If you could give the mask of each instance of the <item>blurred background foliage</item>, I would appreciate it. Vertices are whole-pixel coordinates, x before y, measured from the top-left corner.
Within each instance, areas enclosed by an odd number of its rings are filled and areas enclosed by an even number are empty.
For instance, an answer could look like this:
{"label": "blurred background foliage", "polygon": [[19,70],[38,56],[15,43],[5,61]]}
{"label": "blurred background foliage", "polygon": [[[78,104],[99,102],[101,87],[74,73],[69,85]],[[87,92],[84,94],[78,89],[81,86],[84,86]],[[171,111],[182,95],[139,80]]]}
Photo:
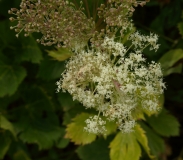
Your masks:
{"label": "blurred background foliage", "polygon": [[[136,28],[142,33],[147,34],[150,32],[158,33],[159,37],[160,49],[155,53],[145,49],[144,55],[150,61],[154,60],[162,64],[163,71],[167,89],[165,91],[163,103],[164,103],[164,108],[158,116],[146,117],[146,122],[139,121],[140,128],[138,128],[139,133],[146,134],[149,148],[144,138],[135,135],[138,140],[130,143],[125,141],[123,146],[118,144],[120,138],[124,138],[128,139],[128,137],[120,137],[114,124],[110,124],[109,129],[108,137],[99,137],[82,133],[83,123],[79,122],[85,120],[88,114],[93,111],[86,111],[80,103],[73,101],[71,96],[66,93],[56,93],[56,87],[55,82],[60,78],[64,68],[65,62],[57,61],[52,57],[56,56],[51,52],[47,53],[47,50],[53,50],[53,47],[44,47],[36,43],[36,34],[29,37],[24,37],[21,33],[19,38],[15,38],[15,32],[9,29],[11,25],[8,19],[9,18],[8,11],[11,8],[18,8],[21,0],[1,0],[0,3],[0,159],[5,160],[109,160],[110,155],[114,153],[127,154],[132,154],[131,147],[134,147],[137,153],[135,156],[140,157],[141,160],[148,160],[148,151],[150,147],[150,154],[156,156],[152,159],[167,160],[183,160],[183,129],[180,127],[183,122],[183,73],[182,75],[183,62],[183,0],[152,0],[143,7],[137,7],[133,17]],[[136,160],[127,156],[125,160]],[[123,153],[123,147],[130,148]],[[69,53],[68,52],[64,57],[60,57],[66,59]],[[93,1],[88,0],[91,6]],[[139,149],[141,143],[142,153]],[[114,155],[112,159],[117,160]],[[141,128],[145,131],[144,133]]]}

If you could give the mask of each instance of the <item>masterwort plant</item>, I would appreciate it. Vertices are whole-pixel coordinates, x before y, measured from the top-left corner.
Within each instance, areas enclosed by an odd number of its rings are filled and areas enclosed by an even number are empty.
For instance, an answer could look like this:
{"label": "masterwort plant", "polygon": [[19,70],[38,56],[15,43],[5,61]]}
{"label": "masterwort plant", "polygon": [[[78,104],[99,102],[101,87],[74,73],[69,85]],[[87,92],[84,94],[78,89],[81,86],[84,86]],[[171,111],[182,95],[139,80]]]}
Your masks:
{"label": "masterwort plant", "polygon": [[[143,35],[134,28],[131,18],[135,6],[139,5],[143,6],[147,1],[125,0],[106,0],[105,4],[101,4],[97,11],[98,18],[86,15],[82,6],[84,2],[80,2],[79,6],[74,2],[63,0],[43,0],[39,1],[33,0],[22,0],[20,10],[12,8],[8,13],[13,14],[17,17],[9,19],[13,21],[18,21],[17,25],[13,27],[17,33],[17,37],[24,30],[26,36],[34,32],[40,32],[43,36],[37,41],[44,45],[55,45],[58,47],[65,47],[72,51],[73,55],[66,63],[65,70],[62,74],[62,78],[56,82],[57,86],[57,93],[61,90],[65,92],[69,92],[75,100],[79,101],[87,109],[92,108],[96,110],[98,114],[90,117],[86,121],[85,131],[96,134],[105,134],[106,130],[105,125],[107,121],[111,121],[115,122],[120,130],[125,133],[132,132],[137,120],[139,117],[135,116],[137,112],[142,114],[145,112],[154,113],[158,111],[159,107],[159,98],[165,88],[163,81],[163,77],[160,64],[153,62],[147,62],[143,55],[143,50],[147,48],[156,51],[159,47],[157,34],[150,33],[150,35]],[[122,40],[127,37],[126,41]]]}
{"label": "masterwort plant", "polygon": [[[162,81],[162,74],[160,65],[154,62],[147,64],[145,59],[142,54],[145,47],[150,45],[152,49],[158,49],[157,39],[157,35],[143,36],[136,32],[131,34],[128,40],[131,42],[131,46],[127,47],[111,38],[105,37],[104,41],[101,45],[101,48],[92,47],[85,51],[81,51],[77,53],[67,62],[65,71],[62,75],[62,78],[57,83],[58,87],[57,92],[61,89],[64,91],[68,91],[72,96],[73,100],[77,100],[83,104],[87,108],[94,108],[99,112],[98,116],[90,117],[90,118],[86,120],[87,126],[84,130],[94,133],[100,133],[106,130],[104,127],[105,123],[99,116],[101,114],[106,117],[109,121],[114,121],[118,124],[118,128],[124,132],[131,132],[135,124],[135,120],[131,113],[141,106],[140,110],[148,110],[153,112],[158,110],[158,97],[162,94],[165,87],[164,83]],[[133,46],[134,51],[130,50]]]}

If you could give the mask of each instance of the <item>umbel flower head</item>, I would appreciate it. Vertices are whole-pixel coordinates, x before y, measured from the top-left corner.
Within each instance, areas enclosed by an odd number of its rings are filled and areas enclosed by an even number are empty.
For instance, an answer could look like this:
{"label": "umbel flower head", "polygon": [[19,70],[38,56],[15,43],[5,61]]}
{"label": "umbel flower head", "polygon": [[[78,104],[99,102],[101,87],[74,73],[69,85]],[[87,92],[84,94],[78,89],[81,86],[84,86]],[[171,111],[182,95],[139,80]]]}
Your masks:
{"label": "umbel flower head", "polygon": [[[140,5],[144,5],[148,0],[143,0],[139,1],[135,0],[106,0],[106,5],[102,4],[97,10],[98,1],[94,1],[95,8],[94,13],[94,18],[90,18],[90,14],[86,16],[83,10],[87,9],[88,14],[90,12],[88,8],[89,8],[87,1],[84,1],[86,8],[81,7],[83,3],[82,0],[79,2],[82,4],[77,4],[77,1],[73,0],[67,1],[69,0],[22,0],[20,5],[20,9],[13,8],[7,12],[15,16],[10,18],[11,21],[17,21],[17,25],[9,27],[12,29],[15,29],[17,38],[22,31],[25,32],[24,36],[29,36],[31,33],[38,32],[42,34],[41,38],[36,40],[40,43],[48,46],[53,45],[57,45],[57,47],[66,47],[73,50],[74,49],[82,48],[87,45],[87,42],[90,41],[94,44],[100,45],[101,41],[104,35],[110,37],[115,35],[117,31],[120,31],[121,37],[125,31],[132,25],[129,19],[131,17],[134,10],[134,6]],[[102,22],[106,23],[101,27],[99,24]],[[98,21],[95,26],[95,20],[99,20]],[[98,18],[95,17],[98,13]],[[78,44],[78,39],[80,40]]]}
{"label": "umbel flower head", "polygon": [[[9,10],[9,14],[15,14],[16,18],[11,17],[10,20],[13,21],[18,21],[17,25],[10,28],[15,30],[17,33],[17,38],[20,32],[25,31],[25,37],[34,32],[39,32],[43,34],[42,38],[37,40],[39,42],[44,45],[57,45],[58,47],[62,46],[72,48],[82,44],[82,42],[85,46],[87,42],[93,33],[94,28],[95,24],[92,19],[87,18],[85,14],[82,12],[82,8],[77,8],[73,3],[66,0],[22,0],[20,6],[20,10],[13,8]],[[80,43],[78,45],[78,39],[80,39]]]}
{"label": "umbel flower head", "polygon": [[105,123],[99,116],[101,114],[110,121],[115,121],[117,124],[120,130],[127,133],[132,131],[136,120],[132,113],[140,109],[142,113],[146,110],[153,112],[158,110],[158,97],[162,94],[165,87],[164,83],[162,81],[162,74],[160,64],[153,62],[147,64],[146,59],[142,55],[143,49],[150,45],[150,49],[158,49],[157,39],[157,35],[153,34],[146,36],[140,35],[137,31],[129,36],[129,41],[131,42],[131,46],[127,47],[111,38],[105,37],[103,42],[100,48],[94,46],[90,49],[81,51],[77,53],[67,62],[65,71],[62,75],[62,78],[56,83],[58,86],[57,92],[61,89],[64,91],[68,91],[72,96],[73,100],[77,100],[83,104],[87,108],[94,108],[99,112],[98,116],[91,117],[86,121],[87,127],[84,128],[89,132],[97,134],[105,131],[104,127]]}

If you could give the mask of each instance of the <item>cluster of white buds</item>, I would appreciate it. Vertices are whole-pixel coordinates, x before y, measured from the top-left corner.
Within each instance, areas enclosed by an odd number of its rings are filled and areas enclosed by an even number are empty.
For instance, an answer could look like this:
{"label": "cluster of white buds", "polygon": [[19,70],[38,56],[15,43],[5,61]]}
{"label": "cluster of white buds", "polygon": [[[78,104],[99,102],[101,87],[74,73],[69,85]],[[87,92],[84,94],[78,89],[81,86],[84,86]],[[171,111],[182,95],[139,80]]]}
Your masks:
{"label": "cluster of white buds", "polygon": [[150,50],[153,50],[153,48],[156,52],[159,47],[159,44],[157,44],[158,38],[158,36],[156,34],[150,33],[150,36],[147,36],[141,35],[138,31],[130,35],[129,40],[132,40],[132,44],[134,45],[135,49],[143,49],[141,48],[145,49],[147,46],[151,45]]}
{"label": "cluster of white buds", "polygon": [[90,117],[85,121],[87,125],[88,126],[84,127],[84,130],[90,133],[98,134],[100,133],[102,134],[106,132],[106,130],[104,126],[104,125],[107,123],[100,118],[101,117],[94,115],[96,116]]}
{"label": "cluster of white buds", "polygon": [[[93,108],[95,109],[110,121],[115,121],[121,131],[127,133],[132,131],[136,120],[132,113],[140,109],[142,113],[146,110],[153,112],[158,110],[158,98],[163,92],[165,86],[162,80],[162,74],[160,65],[154,62],[147,64],[145,59],[142,55],[144,48],[150,45],[150,48],[156,49],[158,47],[157,42],[157,36],[152,34],[149,36],[143,36],[137,32],[129,35],[129,41],[131,41],[131,46],[127,48],[121,43],[114,40],[115,39],[106,37],[100,48],[94,46],[86,51],[81,51],[80,53],[76,53],[67,63],[65,72],[62,74],[62,78],[56,83],[58,86],[58,90],[68,91],[73,97],[73,100],[77,100],[83,104],[87,108]],[[98,116],[91,117],[86,120],[87,125],[84,129],[91,133],[99,134],[105,132],[105,127],[104,129],[105,122]]]}

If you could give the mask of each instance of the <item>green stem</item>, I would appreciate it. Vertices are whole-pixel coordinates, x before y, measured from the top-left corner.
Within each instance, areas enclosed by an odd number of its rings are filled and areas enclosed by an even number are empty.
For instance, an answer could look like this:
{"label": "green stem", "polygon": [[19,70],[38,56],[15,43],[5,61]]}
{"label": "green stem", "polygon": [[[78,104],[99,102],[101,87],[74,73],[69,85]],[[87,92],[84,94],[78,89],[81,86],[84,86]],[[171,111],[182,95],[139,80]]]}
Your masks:
{"label": "green stem", "polygon": [[[131,45],[126,51],[124,55],[132,48],[133,44],[131,44]],[[114,65],[116,65],[118,62],[120,58],[119,58]]]}
{"label": "green stem", "polygon": [[142,47],[141,52],[150,45],[150,43],[148,44],[143,48]]}
{"label": "green stem", "polygon": [[90,15],[90,13],[88,5],[87,0],[84,0],[85,4],[88,17],[88,18],[92,17]]}
{"label": "green stem", "polygon": [[97,116],[97,122],[100,115],[100,109],[99,112]]}

